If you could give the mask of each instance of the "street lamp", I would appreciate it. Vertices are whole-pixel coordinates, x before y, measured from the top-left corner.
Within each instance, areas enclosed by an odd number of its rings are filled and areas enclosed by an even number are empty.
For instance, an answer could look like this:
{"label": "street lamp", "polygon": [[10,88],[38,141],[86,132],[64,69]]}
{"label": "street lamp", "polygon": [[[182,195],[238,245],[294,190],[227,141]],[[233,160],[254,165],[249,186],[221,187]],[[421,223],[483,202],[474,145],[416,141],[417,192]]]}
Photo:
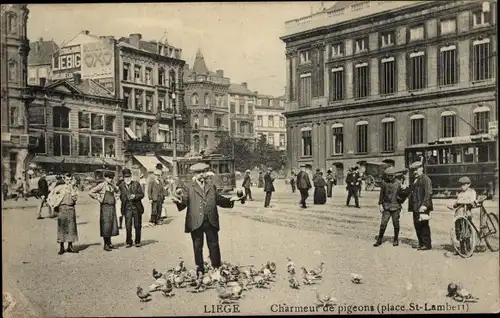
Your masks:
{"label": "street lamp", "polygon": [[175,86],[175,82],[172,82],[171,89],[171,94],[173,110],[173,123],[172,121],[173,127],[172,139],[173,143],[173,157],[172,161],[173,167],[173,178],[175,179],[177,176],[177,143],[176,122],[176,99]]}

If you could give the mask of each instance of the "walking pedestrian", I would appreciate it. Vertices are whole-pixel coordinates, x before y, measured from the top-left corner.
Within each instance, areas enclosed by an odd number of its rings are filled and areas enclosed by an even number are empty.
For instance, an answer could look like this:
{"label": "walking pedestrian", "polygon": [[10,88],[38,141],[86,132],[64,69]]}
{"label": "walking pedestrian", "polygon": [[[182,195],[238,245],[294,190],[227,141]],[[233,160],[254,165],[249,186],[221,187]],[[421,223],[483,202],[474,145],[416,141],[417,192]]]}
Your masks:
{"label": "walking pedestrian", "polygon": [[429,177],[423,173],[423,166],[422,162],[418,161],[411,164],[409,168],[413,170],[415,177],[414,183],[411,187],[411,192],[409,202],[409,211],[413,213],[413,221],[418,241],[418,245],[417,249],[421,251],[432,249],[431,232],[429,224],[430,216],[430,212],[433,211],[432,192],[432,183]]}
{"label": "walking pedestrian", "polygon": [[250,170],[246,170],[242,186],[245,190],[245,199],[247,198],[251,201],[253,201],[251,189],[252,181],[251,183],[251,178],[250,174],[251,172]]}
{"label": "walking pedestrian", "polygon": [[[73,243],[78,241],[78,236],[75,206],[78,196],[77,187],[70,173],[68,173],[63,177],[64,184],[57,185],[50,193],[47,200],[48,204],[52,207],[58,207],[59,212],[58,215],[58,225],[57,242],[61,245],[58,254],[61,255],[66,252],[73,253],[78,253],[78,250],[73,247]],[[66,250],[64,248],[64,243],[68,243],[68,246]]]}
{"label": "walking pedestrian", "polygon": [[348,192],[348,194],[346,202],[346,206],[349,206],[351,198],[354,197],[355,205],[356,208],[360,208],[359,203],[359,197],[358,199],[360,180],[359,182],[358,174],[355,173],[355,168],[353,167],[354,168],[349,168],[349,171],[346,177],[346,188]]}
{"label": "walking pedestrian", "polygon": [[161,178],[161,170],[155,170],[153,177],[149,182],[147,187],[148,189],[148,196],[151,206],[151,214],[150,218],[149,225],[150,226],[160,225],[160,220],[164,201],[165,195],[165,186],[163,181]]}
{"label": "walking pedestrian", "polygon": [[317,205],[324,205],[326,202],[326,193],[325,188],[327,184],[323,177],[323,173],[321,171],[317,173],[315,178],[313,182],[315,188],[314,193],[314,204]]}
{"label": "walking pedestrian", "polygon": [[379,209],[382,215],[379,232],[376,243],[372,246],[377,247],[381,245],[382,241],[389,219],[392,219],[394,231],[393,246],[399,246],[400,216],[401,206],[409,193],[405,185],[395,178],[396,170],[392,167],[388,167],[384,173],[385,180],[383,180],[381,185],[378,204],[379,204]]}
{"label": "walking pedestrian", "polygon": [[104,242],[104,251],[111,251],[116,248],[111,241],[111,237],[119,235],[117,216],[116,211],[116,199],[115,195],[119,194],[119,188],[112,183],[114,177],[114,173],[110,171],[106,171],[104,174],[104,181],[89,191],[89,196],[92,198],[97,200],[100,204],[100,234]]}
{"label": "walking pedestrian", "polygon": [[41,198],[42,201],[41,201],[38,213],[38,215],[37,219],[43,219],[41,215],[42,215],[42,210],[44,206],[44,205],[48,207],[49,213],[49,218],[52,218],[52,211],[51,207],[47,204],[47,199],[49,192],[49,187],[47,182],[45,173],[43,173],[38,181],[38,194]]}
{"label": "walking pedestrian", "polygon": [[209,167],[206,163],[197,163],[190,167],[190,171],[194,174],[194,180],[191,182],[186,182],[182,188],[177,188],[182,190],[182,194],[173,196],[172,200],[177,206],[178,210],[181,211],[187,208],[185,220],[185,233],[190,233],[193,244],[194,255],[197,272],[199,275],[204,273],[204,262],[203,255],[204,235],[206,238],[212,267],[218,268],[222,265],[218,233],[220,229],[218,211],[217,207],[228,208],[233,208],[234,202],[242,199],[237,197],[228,198],[223,196],[218,193],[216,187],[213,183],[205,181],[205,174]]}
{"label": "walking pedestrian", "polygon": [[275,190],[273,183],[275,179],[274,178],[271,174],[273,169],[269,167],[268,170],[264,176],[264,192],[266,193],[265,198],[264,207],[267,208],[271,207],[270,204],[272,194]]}
{"label": "walking pedestrian", "polygon": [[335,177],[333,176],[332,171],[330,168],[327,172],[325,179],[326,179],[327,189],[327,197],[330,198],[332,197],[332,192],[334,184]]}
{"label": "walking pedestrian", "polygon": [[259,171],[258,178],[258,188],[263,188],[264,186],[264,176],[262,171]]}
{"label": "walking pedestrian", "polygon": [[296,184],[301,196],[301,200],[300,203],[302,208],[307,208],[306,203],[306,201],[309,195],[309,190],[312,186],[310,181],[309,176],[305,170],[306,166],[304,165],[300,166],[301,170],[297,175],[297,180]]}
{"label": "walking pedestrian", "polygon": [[296,174],[294,170],[295,169],[292,169],[290,179],[290,183],[292,191],[292,193],[295,193],[296,189]]}
{"label": "walking pedestrian", "polygon": [[26,202],[27,200],[27,199],[25,195],[26,191],[25,190],[25,183],[20,176],[17,181],[16,187],[16,191],[17,195],[15,201],[19,201],[17,200],[21,197],[25,199]]}
{"label": "walking pedestrian", "polygon": [[[130,168],[125,168],[122,172],[124,180],[119,186],[120,192],[121,207],[122,213],[125,217],[126,235],[126,248],[132,247],[134,241],[136,247],[141,247],[141,241],[142,214],[144,213],[144,208],[141,202],[144,196],[142,188],[138,182],[132,181]],[[132,224],[135,230],[135,240],[132,242]]]}

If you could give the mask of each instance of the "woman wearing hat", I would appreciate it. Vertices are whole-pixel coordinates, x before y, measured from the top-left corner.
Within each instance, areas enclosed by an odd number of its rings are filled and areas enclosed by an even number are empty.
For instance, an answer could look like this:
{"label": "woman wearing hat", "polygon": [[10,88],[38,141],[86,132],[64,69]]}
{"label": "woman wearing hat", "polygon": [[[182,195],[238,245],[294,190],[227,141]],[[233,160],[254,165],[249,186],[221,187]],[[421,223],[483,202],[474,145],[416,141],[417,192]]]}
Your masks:
{"label": "woman wearing hat", "polygon": [[104,181],[89,191],[89,196],[100,203],[100,234],[103,238],[105,251],[110,251],[116,247],[111,242],[111,237],[119,235],[117,215],[116,212],[116,200],[115,195],[119,193],[119,189],[112,182],[114,177],[114,173],[110,171],[106,171],[104,174]]}
{"label": "woman wearing hat", "polygon": [[313,197],[314,199],[313,203],[316,205],[324,205],[326,202],[326,193],[325,188],[327,184],[323,177],[323,172],[319,171],[316,175],[313,180],[313,183],[315,188]]}

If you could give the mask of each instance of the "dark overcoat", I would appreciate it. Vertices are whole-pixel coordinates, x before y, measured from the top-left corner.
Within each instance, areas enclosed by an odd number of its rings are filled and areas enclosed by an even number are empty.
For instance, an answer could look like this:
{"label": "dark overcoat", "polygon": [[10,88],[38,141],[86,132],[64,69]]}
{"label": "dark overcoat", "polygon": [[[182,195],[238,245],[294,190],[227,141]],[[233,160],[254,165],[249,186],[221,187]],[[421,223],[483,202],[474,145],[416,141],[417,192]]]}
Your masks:
{"label": "dark overcoat", "polygon": [[[144,197],[144,193],[141,186],[139,182],[131,181],[129,188],[128,190],[125,182],[121,182],[119,186],[120,192],[121,207],[121,211],[122,215],[125,215],[126,202],[130,201],[134,205],[139,213],[142,214],[144,213],[144,208],[142,204],[142,200]],[[127,199],[131,194],[135,194],[135,198],[131,200]]]}
{"label": "dark overcoat", "polygon": [[274,184],[273,186],[274,179],[269,172],[264,175],[264,192],[273,192],[275,191]]}
{"label": "dark overcoat", "polygon": [[251,188],[251,179],[250,175],[246,174],[243,181],[242,186],[242,187],[247,188]]}
{"label": "dark overcoat", "polygon": [[217,206],[224,208],[232,208],[234,204],[229,198],[223,196],[218,193],[215,185],[209,182],[205,183],[204,190],[199,186],[197,182],[187,182],[182,186],[183,192],[181,203],[177,203],[178,212],[187,208],[185,220],[185,233],[189,233],[199,228],[203,224],[205,213],[208,217],[208,220],[212,226],[219,230],[220,230],[218,210]]}
{"label": "dark overcoat", "polygon": [[430,179],[427,175],[423,174],[416,179],[411,187],[411,193],[409,197],[408,208],[409,212],[419,212],[420,207],[423,206],[427,207],[426,213],[433,211],[432,192],[432,183]]}
{"label": "dark overcoat", "polygon": [[307,173],[303,171],[300,171],[297,175],[297,188],[300,189],[306,189],[308,190],[312,188],[311,183],[309,177]]}

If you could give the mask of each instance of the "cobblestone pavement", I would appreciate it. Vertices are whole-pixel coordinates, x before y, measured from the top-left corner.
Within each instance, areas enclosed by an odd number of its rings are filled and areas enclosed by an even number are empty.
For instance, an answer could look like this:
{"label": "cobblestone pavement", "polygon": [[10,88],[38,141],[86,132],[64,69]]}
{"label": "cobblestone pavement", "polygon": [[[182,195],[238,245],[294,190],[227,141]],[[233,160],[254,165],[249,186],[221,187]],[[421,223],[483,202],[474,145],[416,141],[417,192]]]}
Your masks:
{"label": "cobblestone pavement", "polygon": [[[445,297],[447,283],[459,280],[479,301],[464,308],[471,312],[498,312],[499,287],[498,283],[499,253],[479,252],[467,260],[450,254],[449,231],[452,214],[445,208],[447,201],[436,200],[436,209],[431,224],[434,250],[423,252],[415,251],[410,245],[416,241],[410,213],[404,212],[401,218],[401,245],[395,248],[389,242],[392,238],[392,225],[388,226],[385,244],[377,248],[372,247],[380,220],[380,214],[377,209],[377,192],[362,193],[361,209],[345,207],[345,192],[341,187],[335,188],[334,197],[324,206],[311,206],[304,210],[298,207],[299,194],[291,194],[288,187],[278,184],[269,209],[263,209],[263,189],[253,188],[255,201],[239,204],[232,210],[220,209],[221,228],[220,241],[223,259],[234,263],[260,265],[269,260],[275,261],[278,267],[278,279],[270,289],[254,289],[247,292],[239,303],[240,314],[271,314],[281,306],[309,306],[315,303],[315,288],[323,293],[333,293],[339,301],[334,313],[360,313],[352,306],[363,306],[364,313],[376,313],[388,304],[401,305],[392,312],[408,312],[411,302],[420,306],[441,305],[457,306],[454,312],[462,312],[455,301]],[[146,287],[154,281],[151,275],[152,268],[163,270],[174,266],[182,257],[190,267],[194,262],[190,236],[184,233],[184,212],[178,212],[172,203],[167,205],[168,217],[165,225],[143,229],[143,248],[123,248],[125,230],[112,240],[120,249],[108,253],[103,251],[99,230],[99,205],[86,199],[84,193],[77,208],[80,254],[57,255],[58,247],[56,241],[57,221],[53,219],[36,220],[37,213],[34,206],[22,209],[13,207],[2,212],[3,242],[4,287],[17,302],[12,312],[14,316],[139,316],[164,315],[212,315],[205,311],[218,302],[214,290],[194,295],[185,290],[177,290],[174,298],[165,298],[156,292],[151,302],[140,303],[135,294],[137,284]],[[287,255],[300,266],[314,267],[324,260],[327,272],[321,283],[312,287],[304,287],[297,291],[288,287],[285,268]],[[358,273],[364,276],[364,284],[351,284],[350,273]],[[150,219],[147,203],[143,223]],[[490,201],[488,209],[493,211],[496,203]],[[205,246],[205,259],[209,252]]]}

